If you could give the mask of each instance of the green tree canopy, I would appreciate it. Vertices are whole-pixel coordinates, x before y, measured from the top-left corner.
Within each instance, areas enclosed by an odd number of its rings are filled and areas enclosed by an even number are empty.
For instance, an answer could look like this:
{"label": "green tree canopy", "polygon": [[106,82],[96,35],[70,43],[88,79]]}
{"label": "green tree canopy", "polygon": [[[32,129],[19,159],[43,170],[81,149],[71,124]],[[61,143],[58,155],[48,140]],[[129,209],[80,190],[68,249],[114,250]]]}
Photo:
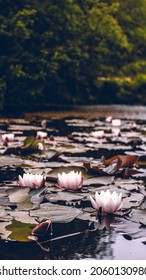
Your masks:
{"label": "green tree canopy", "polygon": [[145,56],[146,54],[146,0],[115,1],[89,0],[61,0],[59,1],[47,0],[42,1],[38,0],[18,0],[14,1],[6,0],[5,1],[0,0],[0,37],[1,41],[0,50],[0,70],[1,74],[0,85],[0,103],[6,105],[19,105],[22,109],[25,104],[28,105],[28,99],[31,106],[35,103],[41,104],[62,102],[73,103],[79,102],[86,103],[98,98],[97,85],[98,78],[125,75],[131,75],[137,71],[144,73],[142,65],[146,64]]}

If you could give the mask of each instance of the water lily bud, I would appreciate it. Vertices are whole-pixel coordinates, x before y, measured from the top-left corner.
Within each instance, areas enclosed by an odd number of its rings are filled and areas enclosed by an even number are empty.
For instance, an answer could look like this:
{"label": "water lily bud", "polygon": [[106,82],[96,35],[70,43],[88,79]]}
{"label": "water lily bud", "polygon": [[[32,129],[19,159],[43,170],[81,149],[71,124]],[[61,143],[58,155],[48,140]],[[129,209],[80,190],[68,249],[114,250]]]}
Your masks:
{"label": "water lily bud", "polygon": [[37,150],[39,151],[43,151],[44,150],[44,146],[41,142],[37,144]]}
{"label": "water lily bud", "polygon": [[106,122],[111,123],[112,121],[112,116],[108,116],[106,119]]}
{"label": "water lily bud", "polygon": [[82,173],[80,172],[69,171],[71,172],[67,173],[63,172],[62,174],[58,173],[58,187],[70,190],[76,190],[81,188],[83,184],[83,180]]}
{"label": "water lily bud", "polygon": [[38,139],[42,139],[47,138],[47,132],[39,131],[37,131],[37,137]]}
{"label": "water lily bud", "polygon": [[114,191],[113,193],[109,193],[111,192],[108,190],[106,191],[101,191],[99,195],[97,191],[95,194],[95,199],[93,199],[90,195],[90,200],[92,205],[94,209],[98,211],[100,207],[101,209],[102,207],[102,213],[111,213],[111,214],[115,212],[119,209],[121,208],[122,202],[122,195],[121,193],[119,194]]}
{"label": "water lily bud", "polygon": [[3,134],[2,137],[2,141],[5,142],[10,142],[14,141],[14,134],[12,133],[8,133],[10,134]]}
{"label": "water lily bud", "polygon": [[23,177],[20,175],[18,176],[19,180],[19,183],[18,181],[19,186],[28,187],[34,189],[40,188],[44,185],[45,181],[45,180],[44,176],[40,174],[36,174],[34,175],[30,173],[25,173],[24,172]]}
{"label": "water lily bud", "polygon": [[99,130],[97,131],[93,131],[91,134],[93,137],[101,139],[102,138],[104,138],[104,131],[103,130]]}
{"label": "water lily bud", "polygon": [[113,119],[112,122],[112,126],[118,127],[121,126],[121,120],[119,119]]}

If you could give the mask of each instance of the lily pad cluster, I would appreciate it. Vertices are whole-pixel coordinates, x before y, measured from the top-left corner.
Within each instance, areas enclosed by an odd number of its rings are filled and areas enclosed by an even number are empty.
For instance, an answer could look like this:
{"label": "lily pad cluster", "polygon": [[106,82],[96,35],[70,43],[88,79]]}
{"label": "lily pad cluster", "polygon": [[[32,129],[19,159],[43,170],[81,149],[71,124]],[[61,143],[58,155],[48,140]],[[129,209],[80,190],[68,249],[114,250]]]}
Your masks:
{"label": "lily pad cluster", "polygon": [[[105,119],[76,119],[72,118],[64,119],[53,119],[44,120],[35,118],[31,120],[18,119],[0,120],[0,152],[1,156],[0,167],[0,232],[1,240],[15,240],[19,242],[39,242],[42,237],[49,241],[55,238],[61,238],[62,232],[57,229],[63,225],[68,233],[68,225],[76,220],[78,225],[84,225],[84,230],[97,232],[104,229],[107,231],[112,230],[123,233],[132,239],[145,237],[146,231],[146,204],[145,200],[146,196],[145,184],[146,180],[146,129],[145,124],[141,120],[134,126],[131,121],[123,120],[108,121]],[[94,203],[91,203],[91,198],[95,197],[95,192],[100,193],[104,191],[108,191],[116,193],[122,197],[122,204],[121,209],[111,216],[109,214],[104,217],[101,212],[93,208]],[[80,177],[77,188],[70,183],[68,187],[61,174],[66,178],[67,174],[71,174],[77,181],[76,174]],[[28,173],[30,178],[35,178],[36,182],[41,178],[41,183],[36,189],[23,175]],[[71,228],[69,234],[78,234],[80,226],[77,228]],[[9,136],[12,141],[7,141]],[[142,241],[145,245],[146,239]]]}

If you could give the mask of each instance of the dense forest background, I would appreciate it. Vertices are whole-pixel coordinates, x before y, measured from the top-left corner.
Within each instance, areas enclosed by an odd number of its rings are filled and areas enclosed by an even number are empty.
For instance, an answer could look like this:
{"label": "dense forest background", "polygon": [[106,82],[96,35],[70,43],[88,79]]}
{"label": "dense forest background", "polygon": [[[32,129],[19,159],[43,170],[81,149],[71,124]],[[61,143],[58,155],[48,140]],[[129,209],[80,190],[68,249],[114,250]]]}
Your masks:
{"label": "dense forest background", "polygon": [[61,0],[57,1],[53,0],[0,0],[0,94],[0,110],[22,110],[29,109],[47,104],[105,104],[118,103],[123,104],[146,104],[146,0]]}

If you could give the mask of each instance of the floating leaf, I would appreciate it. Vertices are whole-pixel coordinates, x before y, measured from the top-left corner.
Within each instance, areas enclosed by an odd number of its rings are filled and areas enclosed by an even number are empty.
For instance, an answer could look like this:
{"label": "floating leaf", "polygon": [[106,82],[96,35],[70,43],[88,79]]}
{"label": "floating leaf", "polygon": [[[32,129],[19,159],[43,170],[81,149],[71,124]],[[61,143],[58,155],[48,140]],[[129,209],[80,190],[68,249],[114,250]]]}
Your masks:
{"label": "floating leaf", "polygon": [[0,227],[0,238],[3,239],[8,239],[8,237],[11,233],[11,231],[7,229],[7,225],[8,226],[13,222],[10,221],[8,222],[1,222]]}
{"label": "floating leaf", "polygon": [[[114,227],[114,229],[116,232],[120,232],[120,233],[124,234],[124,233],[129,235],[133,238],[131,239],[136,239],[144,237],[146,233],[146,229],[142,227],[141,227],[139,222],[135,222],[131,220],[129,219],[131,218],[128,218],[124,219],[119,217],[119,219],[117,216],[116,220],[117,219],[115,223],[111,224],[111,227]],[[132,211],[133,213],[133,210]]]}
{"label": "floating leaf", "polygon": [[53,150],[49,149],[51,150],[46,151],[44,155],[45,159],[52,160],[54,160],[62,153],[58,151],[51,149]]}
{"label": "floating leaf", "polygon": [[53,222],[55,222],[66,223],[71,221],[77,217],[82,211],[81,209],[77,209],[73,207],[67,206],[58,205],[56,204],[45,203],[40,205],[40,209],[36,210],[30,210],[30,216],[37,217],[41,219],[49,219]]}
{"label": "floating leaf", "polygon": [[124,211],[126,210],[121,211],[123,210],[119,210],[113,213],[114,216],[118,216],[122,217],[127,216],[131,213],[132,210],[130,209],[128,210]]}
{"label": "floating leaf", "polygon": [[22,156],[24,153],[24,155],[28,153],[33,153],[38,151],[38,144],[40,143],[44,144],[44,141],[39,139],[37,139],[33,136],[28,136],[24,141],[24,145],[22,149],[21,148],[21,152]]}
{"label": "floating leaf", "polygon": [[4,167],[2,166],[19,166],[23,164],[24,162],[21,158],[17,158],[9,155],[10,156],[5,155],[7,156],[1,156],[0,165],[0,166]]}
{"label": "floating leaf", "polygon": [[80,201],[84,199],[85,199],[86,195],[87,194],[69,192],[67,191],[62,191],[58,190],[60,191],[56,193],[46,194],[45,197],[49,202],[53,202],[62,201],[68,202],[73,201]]}
{"label": "floating leaf", "polygon": [[30,147],[31,145],[32,147],[32,145],[36,139],[34,136],[28,136],[24,141],[24,146],[26,149]]}
{"label": "floating leaf", "polygon": [[141,223],[146,225],[146,210],[144,209],[145,210],[137,209],[132,209],[132,214],[130,220],[134,222]]}
{"label": "floating leaf", "polygon": [[6,230],[10,231],[11,233],[8,237],[9,239],[17,241],[26,242],[30,242],[31,240],[27,237],[31,234],[31,230],[34,225],[30,224],[22,223],[18,221],[13,220],[11,224],[7,226],[6,225]]}
{"label": "floating leaf", "polygon": [[101,177],[97,177],[86,179],[83,181],[83,186],[96,185],[108,185],[112,183],[113,183],[114,179],[114,176],[107,176],[109,177],[105,176],[99,176]]}
{"label": "floating leaf", "polygon": [[133,166],[136,162],[137,160],[138,162],[139,156],[137,155],[118,155],[114,156],[106,160],[103,160],[103,164],[106,166],[107,166],[113,162],[114,161],[119,159],[120,161],[121,159],[121,167],[129,167]]}
{"label": "floating leaf", "polygon": [[132,207],[136,207],[141,206],[139,205],[143,202],[144,196],[145,195],[138,193],[130,193],[132,194],[128,197],[124,198],[122,204],[122,208],[124,208],[128,209]]}
{"label": "floating leaf", "polygon": [[22,222],[20,223],[33,224],[33,225],[37,224],[37,222],[35,218],[34,217],[30,217],[29,212],[30,211],[24,211],[23,209],[23,211],[16,209],[15,211],[13,210],[7,210],[7,212],[11,218],[11,219],[15,219],[17,221]]}
{"label": "floating leaf", "polygon": [[24,124],[18,125],[16,124],[12,125],[12,123],[9,127],[9,130],[18,131],[36,131],[40,129],[42,128],[40,127],[34,126],[28,125],[30,124],[26,125],[22,125]]}
{"label": "floating leaf", "polygon": [[7,212],[4,207],[5,206],[0,206],[0,222],[7,221],[13,220],[12,219],[12,218]]}
{"label": "floating leaf", "polygon": [[40,204],[43,200],[45,196],[45,192],[47,188],[45,185],[44,187],[43,187],[39,189],[34,189],[30,190],[30,193],[29,193],[31,197],[31,202],[38,204]]}
{"label": "floating leaf", "polygon": [[90,173],[96,175],[100,176],[105,175],[110,175],[114,174],[120,169],[121,165],[121,160],[119,159],[111,163],[108,167],[104,168],[93,166],[88,162],[84,162],[83,165]]}
{"label": "floating leaf", "polygon": [[18,209],[24,210],[32,208],[33,205],[31,201],[29,193],[30,189],[29,188],[21,187],[15,187],[15,188],[8,190],[7,193],[8,193],[10,202],[18,204],[17,205]]}

